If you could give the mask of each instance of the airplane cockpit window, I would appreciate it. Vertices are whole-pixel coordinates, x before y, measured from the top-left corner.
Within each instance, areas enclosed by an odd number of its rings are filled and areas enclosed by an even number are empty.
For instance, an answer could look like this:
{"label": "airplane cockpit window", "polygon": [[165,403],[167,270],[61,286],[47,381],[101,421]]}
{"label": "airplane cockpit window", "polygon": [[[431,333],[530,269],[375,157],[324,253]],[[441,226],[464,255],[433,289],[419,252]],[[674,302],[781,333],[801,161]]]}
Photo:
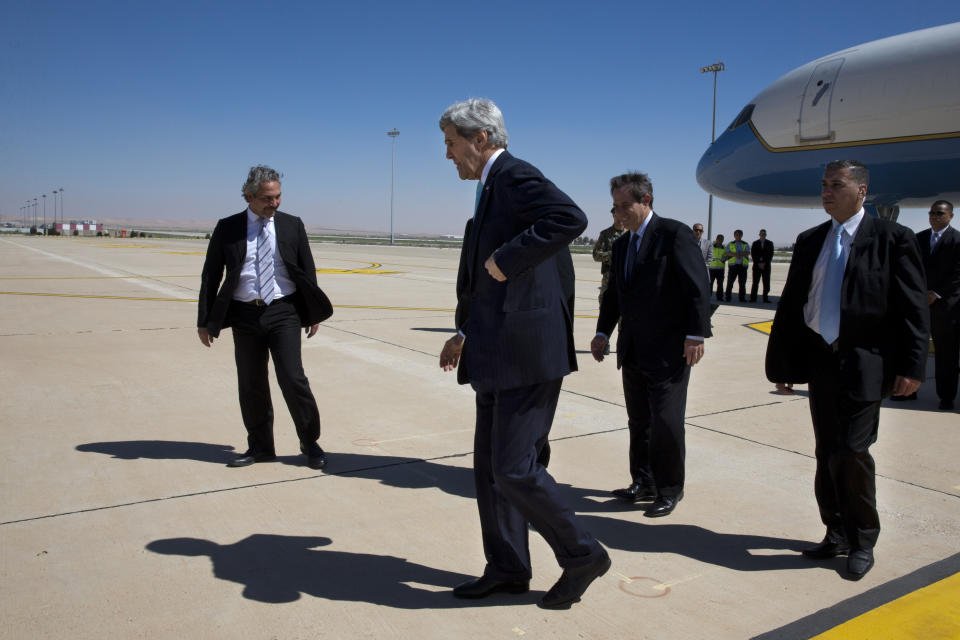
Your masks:
{"label": "airplane cockpit window", "polygon": [[749,121],[755,108],[755,104],[749,104],[744,107],[728,128],[728,130],[736,129]]}

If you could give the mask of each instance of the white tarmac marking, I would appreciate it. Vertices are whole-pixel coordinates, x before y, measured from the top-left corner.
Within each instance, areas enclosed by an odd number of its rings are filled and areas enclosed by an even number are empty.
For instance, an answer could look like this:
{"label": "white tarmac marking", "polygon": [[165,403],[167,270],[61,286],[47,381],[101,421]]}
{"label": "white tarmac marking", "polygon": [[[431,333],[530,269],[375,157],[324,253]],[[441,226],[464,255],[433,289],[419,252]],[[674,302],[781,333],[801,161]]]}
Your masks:
{"label": "white tarmac marking", "polygon": [[[130,273],[122,273],[94,264],[70,258],[37,248],[6,240],[0,240],[0,241],[14,246],[20,248],[36,252],[51,258],[69,263],[92,270],[105,275],[117,277],[118,276],[128,276]],[[184,288],[173,288],[149,281],[145,281],[133,278],[133,282],[145,288],[176,298],[182,298],[184,292]]]}

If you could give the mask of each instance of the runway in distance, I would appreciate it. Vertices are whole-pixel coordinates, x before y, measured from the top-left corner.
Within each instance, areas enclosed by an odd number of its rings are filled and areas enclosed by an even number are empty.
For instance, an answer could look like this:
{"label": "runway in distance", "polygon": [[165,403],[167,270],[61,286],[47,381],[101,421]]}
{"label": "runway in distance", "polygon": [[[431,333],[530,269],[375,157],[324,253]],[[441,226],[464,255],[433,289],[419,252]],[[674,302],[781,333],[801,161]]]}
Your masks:
{"label": "runway in distance", "polygon": [[823,168],[830,160],[852,157],[864,163],[872,172],[866,207],[869,213],[896,221],[900,207],[927,207],[937,199],[960,200],[960,23],[953,23],[881,39],[827,55],[787,73],[753,98],[703,155],[697,167],[697,181],[707,193],[735,202],[778,207],[815,208],[821,207],[819,184]]}

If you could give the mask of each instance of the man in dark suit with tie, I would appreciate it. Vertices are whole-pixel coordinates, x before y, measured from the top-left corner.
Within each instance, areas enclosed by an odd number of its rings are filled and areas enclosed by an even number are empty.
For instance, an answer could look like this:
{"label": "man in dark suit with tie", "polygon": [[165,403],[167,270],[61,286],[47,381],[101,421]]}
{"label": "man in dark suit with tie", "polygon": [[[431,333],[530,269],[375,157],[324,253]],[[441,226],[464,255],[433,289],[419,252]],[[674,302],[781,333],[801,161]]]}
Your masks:
{"label": "man in dark suit with tie", "polygon": [[960,232],[949,225],[953,215],[953,204],[945,200],[937,200],[931,207],[929,213],[930,227],[917,234],[926,277],[931,329],[935,352],[936,389],[941,410],[953,410],[958,384],[958,367],[960,363]]}
{"label": "man in dark suit with tie", "polygon": [[809,400],[816,444],[815,494],[826,533],[822,542],[802,552],[808,558],[821,559],[847,554],[847,577],[857,581],[872,568],[880,524],[876,506],[875,465],[868,448],[877,439],[881,399],[888,395],[907,395],[917,390],[924,376],[929,325],[924,277],[918,244],[912,231],[896,223],[867,216],[862,209],[869,182],[868,168],[853,159],[828,163],[822,178],[822,206],[833,219],[798,235],[787,278],[774,319],[766,355],[766,375],[772,383],[809,383]]}
{"label": "man in dark suit with tie", "polygon": [[322,469],[326,463],[325,453],[317,443],[320,433],[319,411],[302,366],[299,328],[304,327],[308,338],[315,336],[320,323],[332,314],[332,306],[317,284],[315,265],[302,221],[297,217],[278,211],[281,198],[280,173],[263,165],[251,168],[242,192],[249,206],[245,211],[220,220],[211,236],[204,265],[199,296],[198,335],[204,346],[211,347],[223,327],[232,327],[241,412],[248,435],[248,451],[228,464],[233,468],[275,459],[273,412],[268,380],[268,357],[273,360],[278,382],[297,431],[301,451],[312,469]]}
{"label": "man in dark suit with tie", "polygon": [[629,173],[612,178],[610,186],[617,218],[626,231],[614,244],[609,286],[601,307],[591,351],[595,359],[601,362],[613,328],[621,321],[617,345],[617,367],[621,368],[630,435],[629,461],[632,482],[629,488],[615,490],[613,495],[629,501],[652,500],[653,504],[644,512],[647,517],[661,517],[671,514],[683,496],[685,473],[685,408],[690,369],[703,357],[705,337],[711,337],[709,282],[705,276],[703,255],[689,227],[675,220],[659,217],[653,210],[652,183],[645,173]]}
{"label": "man in dark suit with tie", "polygon": [[572,293],[572,266],[567,245],[584,231],[587,223],[584,213],[536,168],[506,152],[507,135],[499,108],[490,100],[472,99],[449,106],[440,119],[448,157],[455,163],[461,180],[478,180],[474,218],[467,223],[457,282],[456,335],[445,342],[439,364],[446,372],[457,368],[460,384],[470,383],[476,392],[476,424],[474,450],[474,472],[486,567],[481,577],[454,588],[455,597],[481,598],[497,592],[525,593],[532,574],[528,546],[528,523],[547,540],[564,572],[539,603],[543,608],[564,608],[578,600],[592,581],[610,569],[608,553],[582,526],[560,496],[556,483],[538,459],[549,436],[563,377],[576,368],[569,297]]}
{"label": "man in dark suit with tie", "polygon": [[751,244],[751,256],[753,261],[751,294],[749,302],[757,302],[758,286],[762,279],[763,289],[762,299],[764,303],[769,302],[770,278],[774,247],[772,241],[767,240],[765,229],[760,229],[758,239]]}

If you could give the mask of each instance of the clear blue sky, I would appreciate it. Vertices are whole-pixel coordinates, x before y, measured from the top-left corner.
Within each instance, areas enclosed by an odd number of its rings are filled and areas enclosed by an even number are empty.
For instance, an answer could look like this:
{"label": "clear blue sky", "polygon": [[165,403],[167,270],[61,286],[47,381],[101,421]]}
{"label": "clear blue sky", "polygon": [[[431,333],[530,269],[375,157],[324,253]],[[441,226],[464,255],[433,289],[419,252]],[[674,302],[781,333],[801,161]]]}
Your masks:
{"label": "clear blue sky", "polygon": [[[689,222],[706,221],[707,196],[695,182],[694,169],[710,138],[712,76],[698,69],[721,59],[728,67],[719,77],[717,125],[721,131],[756,93],[792,68],[842,48],[894,34],[960,20],[960,2],[952,0],[813,2],[500,2],[221,2],[159,3],[140,0],[65,2],[0,2],[0,215],[12,220],[26,200],[48,193],[48,214],[52,215],[51,190],[63,186],[67,217],[214,220],[244,208],[239,188],[251,164],[268,163],[285,174],[283,210],[302,216],[307,224],[388,230],[390,191],[390,128],[397,127],[396,232],[460,233],[472,209],[474,184],[462,183],[445,155],[437,119],[451,102],[473,96],[492,97],[504,111],[512,153],[535,164],[588,213],[592,238],[609,223],[608,177],[634,168],[648,172],[654,183],[657,213]],[[714,200],[714,231],[727,233],[742,226],[751,240],[762,225],[778,244],[824,219],[821,211],[754,207]],[[919,230],[927,221],[922,212],[906,211],[899,221]]]}

